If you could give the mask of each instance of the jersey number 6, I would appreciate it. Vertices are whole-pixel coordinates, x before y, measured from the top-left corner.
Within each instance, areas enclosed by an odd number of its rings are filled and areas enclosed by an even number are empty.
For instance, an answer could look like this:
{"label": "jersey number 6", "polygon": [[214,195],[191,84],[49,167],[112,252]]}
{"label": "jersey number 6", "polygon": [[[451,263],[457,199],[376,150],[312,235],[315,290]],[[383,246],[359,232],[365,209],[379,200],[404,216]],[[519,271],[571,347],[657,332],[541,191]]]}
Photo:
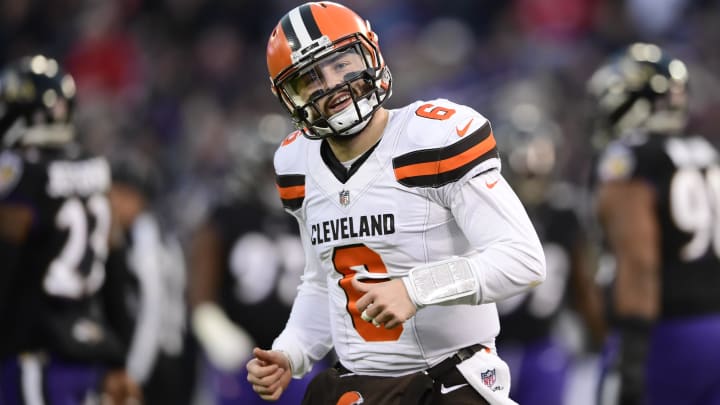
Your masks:
{"label": "jersey number 6", "polygon": [[402,325],[392,329],[374,327],[372,323],[364,321],[361,317],[356,305],[357,300],[363,295],[352,287],[351,281],[358,271],[364,269],[371,273],[387,274],[387,269],[380,256],[373,250],[362,244],[357,244],[334,248],[333,263],[336,271],[344,277],[339,282],[339,286],[344,290],[347,297],[347,304],[346,308],[351,317],[354,327],[365,341],[394,341],[398,340],[403,330]]}

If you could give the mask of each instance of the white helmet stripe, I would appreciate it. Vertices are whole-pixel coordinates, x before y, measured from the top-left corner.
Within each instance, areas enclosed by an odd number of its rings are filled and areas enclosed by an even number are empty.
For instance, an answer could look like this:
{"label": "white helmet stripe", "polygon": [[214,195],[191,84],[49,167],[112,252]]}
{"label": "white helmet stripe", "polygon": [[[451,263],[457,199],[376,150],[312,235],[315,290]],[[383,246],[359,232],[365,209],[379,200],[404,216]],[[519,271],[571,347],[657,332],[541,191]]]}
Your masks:
{"label": "white helmet stripe", "polygon": [[298,49],[302,49],[311,44],[312,40],[310,34],[303,21],[300,11],[300,7],[298,7],[289,12],[290,21],[293,29],[299,42],[299,46]]}

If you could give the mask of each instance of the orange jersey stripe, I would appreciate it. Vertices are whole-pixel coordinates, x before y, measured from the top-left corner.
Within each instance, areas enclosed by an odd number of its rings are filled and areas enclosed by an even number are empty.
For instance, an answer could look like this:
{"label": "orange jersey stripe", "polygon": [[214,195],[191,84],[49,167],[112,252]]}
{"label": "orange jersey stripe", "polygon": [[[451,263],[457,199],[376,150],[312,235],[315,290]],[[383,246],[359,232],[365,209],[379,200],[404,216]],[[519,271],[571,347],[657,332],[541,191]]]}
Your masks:
{"label": "orange jersey stripe", "polygon": [[494,148],[497,144],[491,131],[488,137],[471,148],[459,154],[449,158],[432,162],[421,163],[409,165],[397,168],[394,170],[396,178],[400,180],[410,177],[433,175],[444,173],[458,168],[468,163],[473,161]]}
{"label": "orange jersey stripe", "polygon": [[290,200],[300,198],[304,198],[305,194],[305,185],[300,185],[296,186],[283,187],[277,186],[278,191],[281,199],[286,200]]}

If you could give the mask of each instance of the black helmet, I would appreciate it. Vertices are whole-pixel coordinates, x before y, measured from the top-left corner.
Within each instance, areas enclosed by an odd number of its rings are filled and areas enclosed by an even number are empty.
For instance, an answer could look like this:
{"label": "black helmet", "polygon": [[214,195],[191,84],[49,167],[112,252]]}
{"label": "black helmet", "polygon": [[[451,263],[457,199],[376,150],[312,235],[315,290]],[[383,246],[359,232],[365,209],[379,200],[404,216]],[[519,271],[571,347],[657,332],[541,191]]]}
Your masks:
{"label": "black helmet", "polygon": [[34,145],[54,145],[67,143],[74,138],[74,129],[71,123],[75,100],[76,88],[73,78],[61,68],[56,60],[40,55],[35,55],[22,58],[10,64],[0,72],[0,134],[3,148]]}
{"label": "black helmet", "polygon": [[634,43],[626,48],[624,52],[605,63],[592,75],[588,83],[588,92],[592,99],[593,142],[594,146],[601,147],[614,137],[618,137],[634,129],[641,129],[658,134],[676,134],[683,130],[687,122],[688,114],[688,70],[682,61],[670,57],[657,45],[646,43]]}

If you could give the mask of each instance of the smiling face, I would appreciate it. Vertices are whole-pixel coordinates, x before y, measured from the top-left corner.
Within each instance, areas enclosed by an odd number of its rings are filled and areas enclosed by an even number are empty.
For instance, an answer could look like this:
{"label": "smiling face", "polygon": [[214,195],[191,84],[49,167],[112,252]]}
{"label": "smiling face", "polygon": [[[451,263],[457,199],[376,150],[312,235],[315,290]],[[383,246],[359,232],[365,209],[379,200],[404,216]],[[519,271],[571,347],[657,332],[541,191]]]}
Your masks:
{"label": "smiling face", "polygon": [[303,106],[314,103],[314,107],[308,106],[305,110],[311,120],[315,119],[319,116],[330,117],[344,110],[353,103],[352,96],[361,96],[367,93],[370,88],[366,81],[361,80],[362,74],[367,68],[366,63],[356,47],[351,47],[331,55],[302,70],[288,81],[284,87],[288,95],[296,105]]}

